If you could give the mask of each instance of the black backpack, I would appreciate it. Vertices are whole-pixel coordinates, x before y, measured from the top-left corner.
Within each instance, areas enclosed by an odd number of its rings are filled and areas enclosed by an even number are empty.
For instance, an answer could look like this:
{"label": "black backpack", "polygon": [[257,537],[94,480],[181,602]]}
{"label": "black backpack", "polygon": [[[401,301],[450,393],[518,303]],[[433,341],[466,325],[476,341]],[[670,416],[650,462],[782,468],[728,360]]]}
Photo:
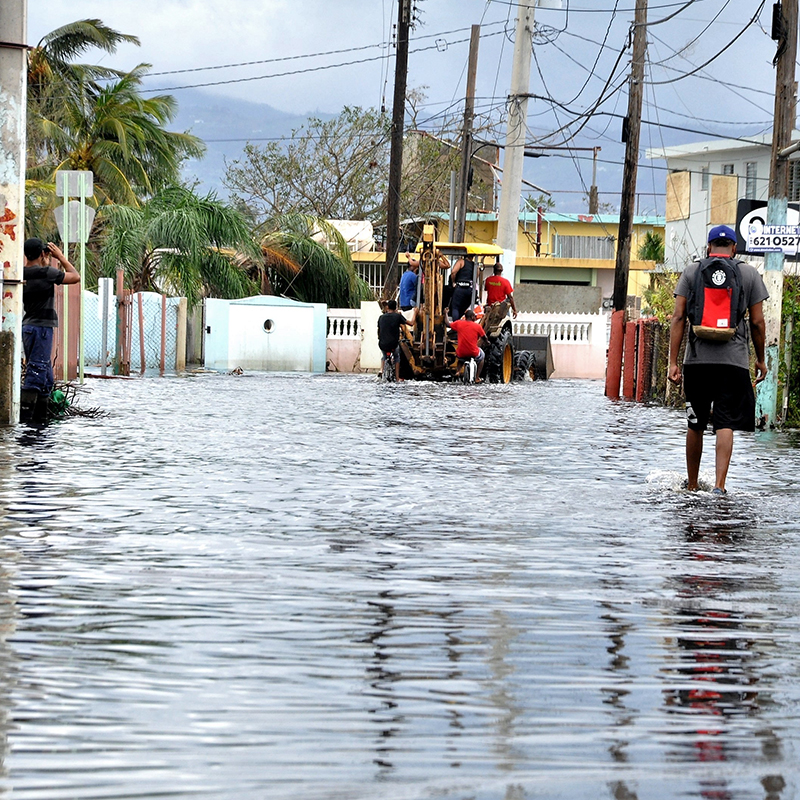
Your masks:
{"label": "black backpack", "polygon": [[709,257],[699,261],[694,283],[690,288],[687,298],[686,312],[694,335],[701,339],[723,342],[729,341],[734,335],[738,326],[746,312],[746,304],[738,262],[730,258],[718,257]]}

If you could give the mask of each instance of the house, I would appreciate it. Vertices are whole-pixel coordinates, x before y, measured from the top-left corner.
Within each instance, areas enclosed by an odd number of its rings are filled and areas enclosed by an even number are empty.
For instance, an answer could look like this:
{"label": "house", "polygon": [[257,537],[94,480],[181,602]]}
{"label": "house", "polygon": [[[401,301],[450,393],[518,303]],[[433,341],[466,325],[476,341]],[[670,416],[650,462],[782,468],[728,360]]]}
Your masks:
{"label": "house", "polygon": [[[529,311],[569,311],[596,312],[604,302],[609,303],[613,294],[614,276],[619,219],[617,215],[570,214],[550,211],[539,214],[535,212],[520,212],[517,243],[515,295],[519,309]],[[628,295],[638,297],[649,282],[649,273],[654,267],[653,262],[638,260],[638,251],[647,233],[664,234],[664,218],[655,216],[635,216],[633,227]],[[497,213],[467,213],[465,240],[480,243],[496,243]],[[385,273],[385,254],[381,252],[353,253],[353,259],[360,273],[376,291],[381,290]],[[447,239],[448,215],[437,214],[430,217],[437,225],[440,239]],[[405,262],[406,256],[401,253],[401,262]]]}
{"label": "house", "polygon": [[[666,164],[665,264],[671,269],[680,270],[689,262],[703,255],[708,230],[715,225],[724,224],[735,227],[737,202],[740,198],[763,201],[767,200],[771,157],[771,133],[739,139],[721,139],[647,150],[647,158],[664,160]],[[789,202],[800,201],[800,158],[793,158],[790,163]],[[792,139],[800,138],[800,132],[794,130]]]}

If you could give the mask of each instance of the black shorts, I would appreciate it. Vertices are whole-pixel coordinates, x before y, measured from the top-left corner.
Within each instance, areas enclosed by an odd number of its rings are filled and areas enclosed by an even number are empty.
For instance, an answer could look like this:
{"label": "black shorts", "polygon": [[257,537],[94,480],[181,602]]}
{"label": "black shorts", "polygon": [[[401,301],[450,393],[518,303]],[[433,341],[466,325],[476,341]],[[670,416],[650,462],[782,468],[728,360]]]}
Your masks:
{"label": "black shorts", "polygon": [[742,431],[755,431],[755,398],[749,370],[730,365],[690,364],[683,367],[683,385],[686,402],[686,411],[688,427],[693,430],[704,431],[710,419],[714,431],[721,429],[729,429]]}

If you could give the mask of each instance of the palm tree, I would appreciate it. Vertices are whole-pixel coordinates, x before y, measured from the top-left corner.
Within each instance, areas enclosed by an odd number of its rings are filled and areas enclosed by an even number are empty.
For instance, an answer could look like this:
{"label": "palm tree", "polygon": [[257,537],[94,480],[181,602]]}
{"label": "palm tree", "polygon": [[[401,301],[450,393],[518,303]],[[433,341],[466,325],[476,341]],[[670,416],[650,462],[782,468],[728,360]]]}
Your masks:
{"label": "palm tree", "polygon": [[57,118],[40,120],[41,128],[53,157],[29,170],[29,178],[51,181],[56,171],[61,169],[92,170],[95,180],[95,195],[99,203],[113,202],[131,205],[178,180],[181,162],[187,157],[199,157],[206,151],[203,142],[191,134],[168,131],[164,128],[174,117],[177,106],[174,96],[164,95],[146,98],[140,92],[142,80],[150,66],[142,64],[105,87],[95,90],[88,84],[79,92],[65,98]]}
{"label": "palm tree", "polygon": [[329,307],[344,308],[357,307],[362,300],[373,300],[374,296],[366,282],[357,275],[348,246],[341,233],[324,220],[308,215],[293,213],[272,218],[262,225],[261,248],[268,281],[273,293],[293,298],[303,302],[326,303]]}
{"label": "palm tree", "polygon": [[650,260],[656,262],[656,264],[663,264],[665,257],[665,251],[663,238],[657,233],[649,231],[646,234],[638,250],[638,258],[641,260]]}
{"label": "palm tree", "polygon": [[98,81],[120,77],[123,73],[109,68],[95,65],[75,63],[75,59],[91,48],[97,48],[113,54],[121,43],[141,44],[137,37],[115,31],[97,19],[84,19],[62,26],[44,36],[28,53],[28,149],[35,162],[42,160],[47,149],[47,139],[42,129],[42,119],[57,120],[67,98],[81,95],[87,86],[96,91],[99,87]]}
{"label": "palm tree", "polygon": [[203,297],[238,298],[258,293],[258,286],[249,275],[246,263],[260,264],[260,252],[252,237],[247,221],[239,212],[219,201],[213,193],[201,197],[185,187],[172,186],[161,190],[139,205],[109,205],[100,209],[99,216],[104,227],[101,261],[103,274],[112,275],[119,266],[124,269],[128,286],[134,291],[148,290],[185,296],[193,306]]}

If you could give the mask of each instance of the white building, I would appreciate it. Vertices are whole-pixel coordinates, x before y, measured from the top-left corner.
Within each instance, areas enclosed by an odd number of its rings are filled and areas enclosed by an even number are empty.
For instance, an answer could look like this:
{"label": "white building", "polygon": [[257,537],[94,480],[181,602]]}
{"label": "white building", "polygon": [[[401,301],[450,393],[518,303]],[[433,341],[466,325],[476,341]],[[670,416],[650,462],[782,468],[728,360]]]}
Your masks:
{"label": "white building", "polygon": [[[668,268],[680,270],[690,261],[703,256],[709,229],[719,223],[735,227],[737,202],[741,198],[767,201],[771,155],[771,133],[740,139],[722,139],[648,150],[646,154],[649,159],[665,159],[667,168],[666,191],[665,262]],[[789,202],[800,202],[800,159],[796,156],[791,160]],[[794,130],[792,140],[800,139],[800,132]]]}

